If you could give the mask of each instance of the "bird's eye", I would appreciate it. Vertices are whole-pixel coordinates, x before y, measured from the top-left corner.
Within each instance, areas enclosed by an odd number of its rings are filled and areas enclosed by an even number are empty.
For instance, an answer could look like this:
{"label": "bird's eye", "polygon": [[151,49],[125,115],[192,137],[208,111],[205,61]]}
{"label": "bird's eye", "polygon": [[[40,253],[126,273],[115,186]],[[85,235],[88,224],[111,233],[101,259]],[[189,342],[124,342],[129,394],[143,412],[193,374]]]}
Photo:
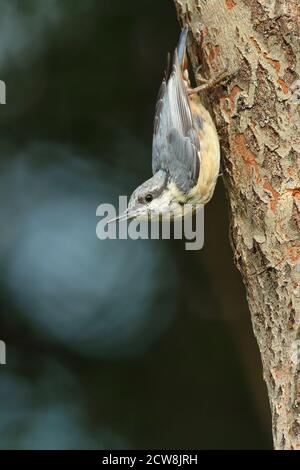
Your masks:
{"label": "bird's eye", "polygon": [[150,203],[153,199],[153,198],[152,194],[147,194],[145,197],[145,201],[148,203]]}

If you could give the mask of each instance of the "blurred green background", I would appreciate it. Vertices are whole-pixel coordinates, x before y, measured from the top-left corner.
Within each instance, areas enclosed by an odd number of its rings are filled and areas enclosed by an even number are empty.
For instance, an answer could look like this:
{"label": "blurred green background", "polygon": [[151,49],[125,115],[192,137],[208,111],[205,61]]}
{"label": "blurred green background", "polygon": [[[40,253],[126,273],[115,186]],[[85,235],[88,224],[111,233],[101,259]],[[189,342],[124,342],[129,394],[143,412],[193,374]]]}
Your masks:
{"label": "blurred green background", "polygon": [[182,241],[100,241],[96,239],[96,207],[103,202],[117,203],[119,194],[128,194],[151,173],[151,144],[155,101],[166,63],[167,52],[173,50],[178,38],[179,28],[172,1],[126,0],[0,0],[0,78],[7,84],[7,104],[0,107],[0,208],[1,222],[0,249],[0,337],[7,345],[7,364],[0,366],[0,449],[258,449],[271,447],[269,410],[257,346],[253,337],[243,284],[235,268],[228,237],[227,203],[221,177],[214,198],[205,209],[205,245],[200,252],[187,252]]}

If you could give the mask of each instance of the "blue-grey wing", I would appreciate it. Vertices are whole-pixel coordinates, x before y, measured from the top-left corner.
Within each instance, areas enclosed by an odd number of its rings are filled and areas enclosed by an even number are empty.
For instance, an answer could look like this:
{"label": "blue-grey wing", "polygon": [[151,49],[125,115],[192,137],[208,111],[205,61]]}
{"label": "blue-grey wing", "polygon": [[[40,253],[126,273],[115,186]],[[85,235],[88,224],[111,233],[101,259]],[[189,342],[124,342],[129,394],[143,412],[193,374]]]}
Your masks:
{"label": "blue-grey wing", "polygon": [[189,104],[186,88],[184,84],[178,59],[177,51],[175,51],[173,66],[169,79],[163,81],[159,94],[155,113],[153,143],[152,156],[152,167],[154,175],[160,169],[166,170],[179,189],[186,193],[195,185],[198,179],[200,166],[199,156],[200,154],[200,147],[199,140]]}

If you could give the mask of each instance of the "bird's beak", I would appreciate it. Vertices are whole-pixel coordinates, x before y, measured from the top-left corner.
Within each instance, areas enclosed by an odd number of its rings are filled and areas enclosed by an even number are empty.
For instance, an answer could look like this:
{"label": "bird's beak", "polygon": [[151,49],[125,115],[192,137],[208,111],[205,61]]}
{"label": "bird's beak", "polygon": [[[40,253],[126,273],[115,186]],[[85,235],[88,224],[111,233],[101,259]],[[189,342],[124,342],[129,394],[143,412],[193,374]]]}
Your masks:
{"label": "bird's beak", "polygon": [[139,216],[141,212],[140,210],[135,210],[127,209],[126,211],[119,215],[115,218],[109,220],[107,223],[108,224],[116,222],[121,222],[127,220],[129,220],[135,218]]}

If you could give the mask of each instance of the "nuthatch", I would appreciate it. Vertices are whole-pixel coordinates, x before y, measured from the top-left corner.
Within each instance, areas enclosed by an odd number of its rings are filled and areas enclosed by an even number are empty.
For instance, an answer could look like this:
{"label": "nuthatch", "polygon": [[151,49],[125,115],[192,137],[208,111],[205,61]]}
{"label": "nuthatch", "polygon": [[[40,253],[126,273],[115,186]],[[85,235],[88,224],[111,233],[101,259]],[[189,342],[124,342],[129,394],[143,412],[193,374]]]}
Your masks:
{"label": "nuthatch", "polygon": [[121,220],[135,218],[156,218],[160,216],[178,217],[190,211],[197,205],[207,203],[212,197],[219,173],[220,159],[220,152],[218,135],[210,114],[203,105],[197,92],[206,85],[191,90],[187,67],[186,52],[186,45],[189,27],[185,26],[181,33],[178,45],[175,51],[171,73],[163,80],[159,93],[155,113],[152,158],[153,177],[141,184],[133,193],[130,199],[127,211],[117,218]]}

